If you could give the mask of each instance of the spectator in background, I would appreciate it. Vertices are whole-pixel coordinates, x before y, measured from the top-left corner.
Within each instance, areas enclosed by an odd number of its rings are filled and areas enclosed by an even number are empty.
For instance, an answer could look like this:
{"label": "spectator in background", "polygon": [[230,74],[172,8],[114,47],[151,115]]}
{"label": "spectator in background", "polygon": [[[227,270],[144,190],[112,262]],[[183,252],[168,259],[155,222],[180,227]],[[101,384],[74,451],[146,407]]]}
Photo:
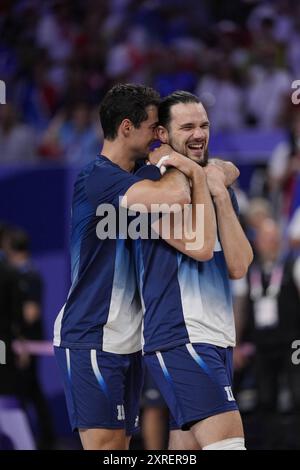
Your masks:
{"label": "spectator in background", "polygon": [[248,124],[267,129],[279,126],[282,108],[285,99],[290,93],[290,89],[292,80],[290,75],[286,69],[278,66],[277,49],[273,43],[267,44],[263,43],[254,48],[255,56],[255,61],[248,71],[249,77],[249,84],[246,93],[246,106]]}
{"label": "spectator in background", "polygon": [[270,5],[260,5],[252,11],[248,19],[247,23],[252,35],[254,46],[259,47],[260,44],[272,44],[277,43],[277,36],[278,38],[277,30],[278,18],[275,11],[274,7]]}
{"label": "spectator in background", "polygon": [[[248,323],[247,328],[249,337],[256,348],[256,380],[261,421],[260,425],[263,432],[262,439],[262,449],[293,448],[300,449],[299,431],[300,427],[300,368],[292,363],[291,356],[293,351],[290,346],[294,340],[300,338],[300,256],[296,259],[290,256],[282,257],[282,237],[278,224],[270,219],[265,219],[258,228],[255,242],[256,252],[255,260],[249,271],[247,292],[248,306]],[[280,417],[279,396],[284,380],[291,395],[291,410],[293,414],[286,433],[282,433],[282,421]],[[282,442],[285,436],[287,442]]]}
{"label": "spectator in background", "polygon": [[213,65],[211,73],[203,76],[198,84],[196,92],[197,95],[207,108],[212,125],[215,131],[222,130],[233,130],[241,128],[244,124],[243,107],[243,92],[237,81],[235,69],[228,61],[222,58]]}
{"label": "spectator in background", "polygon": [[6,366],[1,368],[0,395],[13,395],[17,393],[15,359],[12,349],[11,344],[16,335],[16,327],[17,321],[20,311],[20,299],[16,272],[8,265],[3,248],[3,241],[7,232],[7,227],[3,224],[0,225],[0,249],[1,253],[0,258],[0,340],[4,341],[6,345]]}
{"label": "spectator in background", "polygon": [[100,132],[100,127],[96,129],[96,123],[93,123],[93,115],[89,106],[84,103],[77,103],[72,110],[70,118],[66,118],[63,114],[59,115],[53,120],[45,134],[40,149],[41,155],[45,158],[52,159],[58,161],[82,166],[88,163],[94,159],[96,154],[100,152],[99,142]]}
{"label": "spectator in background", "polygon": [[72,52],[74,46],[76,30],[75,25],[71,2],[66,2],[54,1],[52,4],[52,9],[45,9],[41,11],[41,15],[36,28],[36,39],[38,46],[47,50],[49,57],[57,61],[62,61],[68,59]]}
{"label": "spectator in background", "polygon": [[300,206],[295,212],[292,218],[288,228],[288,236],[291,249],[296,251],[300,249]]}
{"label": "spectator in background", "polygon": [[[163,97],[177,90],[183,89],[184,91],[194,92],[197,82],[197,75],[188,62],[183,61],[184,48],[182,51],[182,44],[175,44],[172,46],[166,47],[161,51],[159,59],[156,63],[154,71],[153,81],[154,87]],[[196,57],[193,63],[196,64]]]}
{"label": "spectator in background", "polygon": [[0,450],[14,449],[33,450],[35,447],[27,419],[18,402],[19,394],[19,390],[17,378],[18,370],[17,372],[16,357],[12,348],[12,342],[18,335],[18,324],[21,307],[21,298],[18,283],[18,277],[16,271],[10,267],[4,255],[3,244],[7,231],[7,227],[1,223],[0,230],[0,249],[1,253],[0,260],[0,340],[5,342],[6,350],[6,364],[0,366]]}
{"label": "spectator in background", "polygon": [[299,184],[300,166],[300,113],[298,109],[291,114],[289,128],[288,126],[289,139],[288,141],[282,142],[276,147],[271,157],[268,167],[268,179],[271,196],[276,214],[278,216],[283,215],[289,217],[297,184]]}
{"label": "spectator in background", "polygon": [[7,104],[3,105],[0,105],[0,163],[11,164],[21,163],[26,164],[37,162],[36,143],[33,131],[29,126],[18,122],[16,110],[12,104]]}
{"label": "spectator in background", "polygon": [[[28,340],[40,340],[43,338],[42,325],[42,311],[43,285],[41,277],[32,264],[30,256],[28,235],[22,229],[10,229],[6,234],[4,247],[8,261],[16,272],[18,288],[20,294],[21,310],[16,326],[18,338]],[[18,357],[18,389],[21,399],[26,410],[29,404],[34,406],[36,410],[40,432],[39,448],[44,449],[48,449],[52,447],[54,442],[54,438],[50,416],[45,398],[39,381],[38,372],[38,365],[37,358],[25,353]]]}
{"label": "spectator in background", "polygon": [[19,77],[15,84],[13,91],[13,98],[18,104],[25,122],[31,126],[40,133],[45,129],[49,121],[58,108],[61,90],[51,75],[52,73],[51,63],[44,50],[27,50],[31,47],[27,45],[27,49],[25,49],[24,54],[26,58],[24,58],[23,72]]}
{"label": "spectator in background", "polygon": [[[261,198],[252,198],[249,203],[246,214],[246,230],[247,236],[253,246],[254,242],[256,238],[257,231],[258,231],[262,223],[267,219],[272,217],[272,209],[271,205],[267,199]],[[253,248],[255,249],[255,245]]]}
{"label": "spectator in background", "polygon": [[296,5],[297,11],[293,18],[293,23],[294,21],[293,27],[290,34],[286,49],[287,58],[289,65],[294,77],[298,78],[300,75],[300,9],[299,5]]}

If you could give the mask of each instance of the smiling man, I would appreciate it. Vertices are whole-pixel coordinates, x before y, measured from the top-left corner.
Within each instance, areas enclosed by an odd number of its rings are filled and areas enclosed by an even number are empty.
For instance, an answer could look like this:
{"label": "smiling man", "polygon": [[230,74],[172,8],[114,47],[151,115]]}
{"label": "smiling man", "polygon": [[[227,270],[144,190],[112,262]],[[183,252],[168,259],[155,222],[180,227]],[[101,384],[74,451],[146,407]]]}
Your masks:
{"label": "smiling man", "polygon": [[[237,450],[245,448],[242,422],[232,391],[232,349],[235,344],[235,331],[229,278],[239,278],[244,276],[252,259],[252,251],[236,216],[237,204],[233,191],[227,189],[225,174],[217,165],[208,165],[209,122],[205,109],[195,95],[181,91],[164,98],[159,107],[159,121],[158,134],[162,144],[169,144],[174,150],[188,158],[178,159],[172,155],[163,165],[175,167],[189,177],[188,167],[191,160],[206,174],[199,184],[208,188],[215,209],[209,216],[216,219],[218,230],[212,233],[214,237],[211,257],[201,260],[180,252],[166,244],[165,240],[139,240],[136,244],[136,262],[144,308],[144,345],[145,361],[173,416],[169,445],[170,449],[195,449]],[[141,176],[150,178],[150,166],[138,170]],[[192,179],[192,194],[199,190]],[[208,218],[205,224],[207,229]]]}
{"label": "smiling man", "polygon": [[206,111],[202,104],[196,97],[185,92],[177,92],[164,100],[161,105],[159,111],[159,135],[160,139],[163,143],[167,143],[180,154],[184,155],[204,167],[208,161],[208,148],[210,125]]}

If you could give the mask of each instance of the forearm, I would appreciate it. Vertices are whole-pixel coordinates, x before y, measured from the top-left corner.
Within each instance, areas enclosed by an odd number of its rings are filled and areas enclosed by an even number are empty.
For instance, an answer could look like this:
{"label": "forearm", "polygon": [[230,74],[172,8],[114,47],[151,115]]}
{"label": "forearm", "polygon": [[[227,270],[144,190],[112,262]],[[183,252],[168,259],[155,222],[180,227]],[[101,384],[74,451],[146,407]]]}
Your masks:
{"label": "forearm", "polygon": [[171,214],[170,218],[161,218],[159,222],[153,226],[154,230],[159,230],[160,235],[165,241],[178,250],[187,255],[199,261],[204,261],[212,258],[216,237],[216,218],[213,204],[206,180],[206,175],[202,168],[197,166],[191,178],[192,184],[192,204],[186,205],[183,212],[175,214]]}
{"label": "forearm", "polygon": [[171,188],[177,188],[179,187],[183,189],[186,193],[190,194],[191,192],[189,179],[179,170],[175,168],[168,168],[164,175],[160,178],[159,184],[167,190]]}
{"label": "forearm", "polygon": [[236,279],[243,277],[246,273],[253,258],[253,254],[251,246],[244,233],[232,206],[230,196],[227,190],[225,190],[218,195],[214,197],[215,207],[216,205],[217,220],[220,239],[229,273],[231,278]]}
{"label": "forearm", "polygon": [[158,180],[154,181],[150,179],[144,179],[136,183],[130,187],[122,199],[121,204],[122,206],[138,212],[158,212],[157,204],[160,206],[160,212],[170,212],[171,207],[175,210],[182,210],[185,204],[189,204],[191,202],[190,187],[186,177],[177,170],[176,171],[172,169],[172,171],[166,173],[163,177]]}
{"label": "forearm", "polygon": [[[178,210],[182,210],[185,206],[191,202],[191,189],[189,179],[179,170],[175,168],[168,168],[165,173],[157,183],[160,189],[165,195],[165,200],[168,201],[170,193],[180,191],[183,196],[183,200],[184,204],[180,204],[181,208],[178,207]],[[169,203],[169,207],[170,206],[176,207],[174,205]]]}
{"label": "forearm", "polygon": [[[204,250],[212,253],[215,245],[217,229],[216,218],[215,212],[210,192],[207,184],[206,175],[202,168],[200,166],[198,171],[194,172],[192,179],[192,195],[191,193],[192,203],[191,213],[192,221],[192,232],[196,234],[203,230],[203,234]],[[196,210],[202,206],[205,213],[203,219],[199,221],[198,210]]]}

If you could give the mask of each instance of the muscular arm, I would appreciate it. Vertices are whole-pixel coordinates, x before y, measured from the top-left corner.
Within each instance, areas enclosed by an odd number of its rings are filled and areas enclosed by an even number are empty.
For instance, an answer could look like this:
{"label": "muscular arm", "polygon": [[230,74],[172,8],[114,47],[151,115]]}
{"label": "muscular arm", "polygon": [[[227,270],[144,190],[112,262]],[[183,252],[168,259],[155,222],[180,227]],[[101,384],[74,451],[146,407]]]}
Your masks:
{"label": "muscular arm", "polygon": [[[181,184],[190,187],[190,180],[192,184],[192,203],[188,208],[186,205],[184,213],[167,214],[159,221],[152,226],[168,244],[185,254],[199,261],[209,260],[212,256],[216,238],[216,219],[213,205],[206,179],[206,174],[202,167],[186,157],[174,152],[165,163],[166,166],[173,169],[167,171],[177,173],[178,181],[181,179]],[[203,217],[201,217],[202,213],[203,208]]]}
{"label": "muscular arm", "polygon": [[179,171],[173,171],[171,172],[167,172],[159,181],[145,180],[136,183],[129,188],[122,200],[121,205],[124,207],[130,208],[134,210],[134,205],[144,205],[146,210],[147,211],[156,210],[150,205],[166,205],[170,206],[174,204],[179,204],[182,208],[185,204],[189,204],[191,200],[190,195],[190,189],[188,184]]}
{"label": "muscular arm", "polygon": [[[179,251],[199,261],[204,261],[212,258],[216,237],[216,217],[212,201],[206,180],[206,176],[202,168],[197,166],[191,176],[192,188],[192,204],[185,208],[185,217],[178,217],[178,214],[171,214],[171,229],[166,228],[164,217],[160,222],[159,232],[161,237],[169,244]],[[203,208],[203,219],[199,210],[200,204]],[[180,239],[175,233],[181,234]],[[187,179],[182,173],[182,177]]]}
{"label": "muscular arm", "polygon": [[221,168],[223,172],[225,175],[225,186],[228,187],[234,183],[238,177],[239,177],[240,173],[238,169],[232,162],[228,161],[224,161],[220,159],[212,158],[214,159],[210,159],[208,164],[210,165],[211,164],[216,165],[220,168]]}
{"label": "muscular arm", "polygon": [[235,279],[239,279],[246,275],[249,266],[253,259],[253,253],[249,242],[246,237],[235,213],[233,208],[228,190],[225,187],[224,190],[219,192],[214,198],[216,209],[218,226],[220,238],[228,269],[230,278]]}

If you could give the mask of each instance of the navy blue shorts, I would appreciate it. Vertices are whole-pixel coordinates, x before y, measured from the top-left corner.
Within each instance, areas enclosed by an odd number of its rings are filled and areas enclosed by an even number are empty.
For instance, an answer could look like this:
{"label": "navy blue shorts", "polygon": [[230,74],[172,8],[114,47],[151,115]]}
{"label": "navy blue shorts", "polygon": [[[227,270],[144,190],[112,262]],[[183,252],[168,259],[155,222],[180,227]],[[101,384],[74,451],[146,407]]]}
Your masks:
{"label": "navy blue shorts", "polygon": [[80,350],[55,347],[55,356],[62,374],[67,406],[70,420],[73,431],[79,429],[103,428],[108,429],[125,429],[128,436],[139,430],[139,413],[140,397],[143,383],[144,369],[141,352],[120,355],[98,350]]}
{"label": "navy blue shorts", "polygon": [[[177,423],[177,429],[188,430],[192,425],[201,420],[221,413],[238,409],[232,393],[232,348],[224,348],[202,343],[200,344],[188,344],[168,350],[144,355],[145,362],[164,398],[175,421]],[[176,428],[171,421],[171,430]]]}

